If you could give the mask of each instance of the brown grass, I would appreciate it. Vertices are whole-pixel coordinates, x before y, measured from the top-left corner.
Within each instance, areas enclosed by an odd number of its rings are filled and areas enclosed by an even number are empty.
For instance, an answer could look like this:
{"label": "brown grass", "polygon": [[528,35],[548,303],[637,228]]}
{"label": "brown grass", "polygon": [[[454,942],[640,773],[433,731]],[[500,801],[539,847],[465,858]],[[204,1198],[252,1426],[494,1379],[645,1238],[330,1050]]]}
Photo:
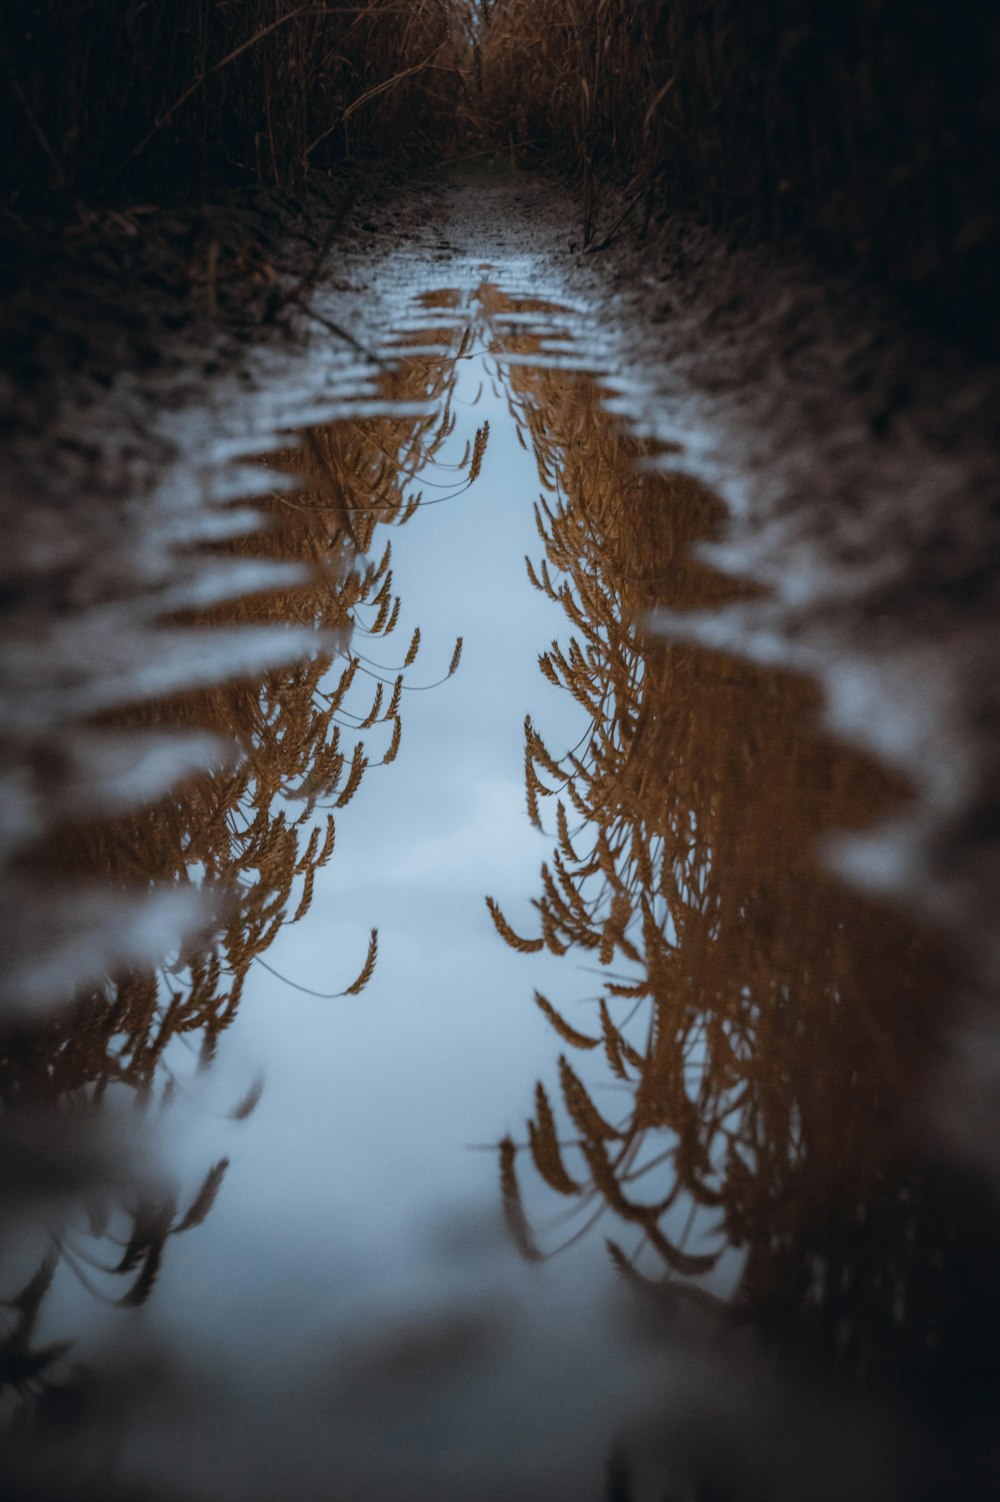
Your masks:
{"label": "brown grass", "polygon": [[[147,1093],[155,1079],[170,1082],[163,1055],[180,1034],[199,1043],[206,1060],[235,1016],[249,969],[264,956],[280,928],[307,916],[318,872],[335,854],[336,818],[356,796],[369,796],[370,780],[398,754],[407,685],[420,643],[384,645],[399,615],[391,562],[391,536],[378,546],[379,530],[406,522],[414,504],[405,476],[434,454],[452,421],[447,389],[454,374],[438,361],[411,359],[391,382],[398,400],[438,403],[429,418],[377,418],[307,430],[301,446],[267,462],[300,478],[303,488],[270,498],[276,527],[228,546],[227,551],[309,563],[316,577],[310,586],[237,600],[189,619],[191,626],[258,624],[278,620],[334,631],[352,628],[351,643],[337,662],[322,646],[306,662],[266,674],[262,682],[235,682],[115,715],[114,724],[204,728],[237,742],[243,754],[235,770],[198,781],[160,805],[111,821],[65,830],[32,856],[33,865],[58,876],[97,879],[127,888],[137,883],[206,881],[234,897],[228,921],[207,950],[156,972],[118,976],[86,997],[74,1013],[26,1036],[0,1036],[0,1092],[42,1096],[92,1095],[119,1081]],[[370,981],[378,958],[375,930],[366,955],[331,956],[329,993],[356,997]],[[371,561],[344,574],[344,561],[371,554]]]}
{"label": "brown grass", "polygon": [[834,7],[816,0],[725,0],[696,7],[684,0],[334,0],[178,0],[170,5],[128,0],[9,0],[0,13],[0,138],[3,142],[3,189],[21,198],[42,184],[68,195],[97,188],[136,194],[170,183],[189,196],[199,186],[243,179],[296,189],[310,173],[353,156],[384,158],[497,150],[568,168],[582,185],[584,239],[602,245],[629,215],[639,228],[692,206],[713,223],[801,240],[830,263],[858,265],[893,285],[952,331],[988,344],[1000,335],[994,268],[999,237],[993,176],[1000,126],[995,104],[1000,38],[996,7],[974,0],[957,11],[928,0],[848,0]]}
{"label": "brown grass", "polygon": [[308,171],[353,154],[419,152],[437,137],[455,91],[456,27],[448,0],[240,0],[178,0],[148,5],[138,0],[86,0],[70,7],[57,0],[11,0],[0,10],[0,124],[6,187],[21,189],[42,181],[62,191],[170,182],[187,192],[200,183],[251,179],[286,188],[301,183]]}
{"label": "brown grass", "polygon": [[995,103],[1000,60],[1000,21],[996,7],[974,0],[957,10],[926,0],[846,0],[834,6],[815,0],[722,0],[707,6],[677,0],[482,0],[475,72],[480,80],[473,123],[484,142],[570,167],[584,187],[584,236],[598,241],[607,234],[619,209],[601,205],[603,186],[617,182],[639,225],[691,204],[716,225],[746,224],[769,235],[799,236],[830,262],[859,264],[935,310],[950,330],[996,339],[1000,329],[994,273],[999,235],[994,177],[1000,122]]}
{"label": "brown grass", "polygon": [[[572,994],[581,966],[596,973],[587,1002],[535,999],[568,1053],[558,1060],[558,1100],[539,1085],[524,1141],[503,1146],[506,1196],[522,1154],[557,1195],[578,1200],[579,1229],[543,1237],[537,1224],[528,1234],[533,1256],[581,1233],[601,1208],[622,1224],[629,1241],[614,1248],[622,1268],[653,1263],[671,1280],[705,1276],[728,1247],[746,1249],[739,1305],[832,1340],[841,1304],[809,1302],[816,1218],[844,1217],[844,1278],[857,1278],[851,1234],[861,1205],[887,1264],[925,1254],[909,1245],[898,1209],[909,1170],[894,1163],[895,1142],[884,1124],[919,1085],[930,1018],[949,984],[949,964],[935,940],[842,887],[814,862],[814,840],[825,831],[865,823],[890,807],[902,788],[861,756],[823,743],[810,728],[816,692],[790,676],[647,636],[641,622],[650,606],[706,607],[738,596],[738,587],[690,560],[690,542],[710,533],[720,508],[693,480],[636,473],[643,447],[616,434],[587,383],[521,367],[512,374],[511,404],[540,459],[542,557],[528,570],[563,613],[566,633],[541,663],[545,677],[589,709],[591,729],[574,753],[544,745],[529,719],[525,728],[529,783],[553,845],[534,899],[539,937],[498,930],[514,949],[565,955]],[[863,1365],[872,1331],[892,1331],[892,1304],[875,1292],[841,1358]]]}
{"label": "brown grass", "polygon": [[[187,624],[208,632],[214,624],[296,621],[326,631],[352,626],[352,637],[338,664],[322,645],[309,660],[250,682],[236,682],[131,709],[112,717],[114,725],[208,727],[237,742],[243,754],[234,770],[196,780],[156,806],[110,821],[62,829],[28,861],[52,876],[100,879],[110,894],[158,882],[176,885],[203,881],[228,891],[231,907],[224,927],[200,952],[168,957],[157,971],[118,974],[80,997],[78,1006],[41,1025],[0,1029],[0,1098],[7,1113],[44,1103],[86,1121],[110,1087],[129,1087],[138,1103],[165,1106],[177,1092],[177,1072],[207,1063],[238,1009],[247,975],[282,927],[307,915],[317,874],[336,853],[335,809],[371,792],[369,772],[394,760],[400,743],[404,698],[421,641],[417,630],[401,665],[381,667],[369,656],[402,658],[403,646],[384,648],[399,615],[386,528],[406,522],[414,508],[406,478],[433,456],[451,428],[450,390],[454,368],[414,356],[385,381],[385,396],[432,406],[429,417],[375,418],[307,430],[300,445],[266,461],[299,477],[301,488],[260,503],[273,512],[274,527],[226,545],[226,552],[312,564],[313,584],[243,599],[188,618]],[[226,1158],[210,1167],[198,1189],[184,1201],[175,1190],[138,1180],[80,1186],[86,1226],[51,1231],[52,1251],[17,1304],[23,1314],[6,1343],[0,1330],[0,1358],[25,1349],[59,1258],[97,1295],[136,1307],[152,1296],[171,1237],[196,1229],[212,1211],[228,1165]],[[378,932],[373,927],[365,956],[331,956],[331,995],[355,999],[366,989],[378,965]],[[29,1399],[59,1394],[67,1345],[42,1350]],[[228,1115],[241,1122],[254,1112],[265,1085],[259,1075]],[[110,1222],[127,1228],[116,1253]],[[107,1279],[125,1279],[125,1293],[113,1293]],[[197,1044],[194,1058],[178,1051],[178,1044]],[[459,485],[475,461],[471,446]]]}

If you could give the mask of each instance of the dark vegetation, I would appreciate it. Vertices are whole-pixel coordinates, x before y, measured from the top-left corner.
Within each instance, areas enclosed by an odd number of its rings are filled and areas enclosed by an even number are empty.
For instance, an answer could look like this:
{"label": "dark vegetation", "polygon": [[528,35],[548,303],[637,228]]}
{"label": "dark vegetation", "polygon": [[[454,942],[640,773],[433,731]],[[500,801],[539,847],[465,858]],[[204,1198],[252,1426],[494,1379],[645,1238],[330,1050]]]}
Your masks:
{"label": "dark vegetation", "polygon": [[215,368],[232,357],[231,336],[242,343],[286,328],[293,301],[321,274],[348,210],[386,225],[384,198],[352,160],[404,163],[380,177],[391,198],[399,175],[428,153],[454,90],[455,34],[446,0],[369,0],[362,4],[268,0],[83,0],[69,7],[56,0],[13,0],[0,8],[0,295],[5,305],[0,344],[0,426],[44,427],[55,377],[78,370],[106,385],[118,370],[163,364],[167,342],[190,340],[182,356],[196,375],[206,356]]}
{"label": "dark vegetation", "polygon": [[252,180],[277,187],[295,187],[310,172],[358,151],[414,152],[434,139],[450,93],[445,77],[454,63],[452,9],[447,0],[370,0],[360,4],[282,0],[153,0],[89,0],[69,8],[58,0],[11,0],[0,18],[0,60],[6,188],[30,193],[43,186],[58,193],[148,191],[151,182],[193,192],[224,183]]}
{"label": "dark vegetation", "polygon": [[803,240],[829,264],[852,264],[892,284],[948,331],[995,343],[1000,327],[995,277],[998,218],[994,181],[1000,118],[997,90],[1000,26],[997,8],[977,0],[946,8],[927,0],[841,0],[837,5],[815,0],[649,0],[494,0],[483,33],[485,110],[493,129],[573,166],[584,184],[591,230],[599,181],[618,178],[641,206],[647,222],[693,205],[719,227],[742,226],[773,237]]}
{"label": "dark vegetation", "polygon": [[827,265],[851,265],[892,286],[946,334],[989,347],[1000,333],[996,287],[997,211],[992,183],[998,135],[997,68],[1000,34],[996,8],[978,0],[951,7],[899,0],[740,0],[374,0],[345,5],[323,0],[175,0],[83,0],[72,8],[53,0],[8,0],[0,17],[0,127],[3,201],[8,219],[39,203],[74,214],[82,194],[133,202],[169,192],[194,198],[228,184],[252,182],[293,191],[349,160],[416,159],[496,147],[573,172],[584,188],[585,238],[593,238],[612,185],[646,228],[685,207],[722,226],[803,243]]}

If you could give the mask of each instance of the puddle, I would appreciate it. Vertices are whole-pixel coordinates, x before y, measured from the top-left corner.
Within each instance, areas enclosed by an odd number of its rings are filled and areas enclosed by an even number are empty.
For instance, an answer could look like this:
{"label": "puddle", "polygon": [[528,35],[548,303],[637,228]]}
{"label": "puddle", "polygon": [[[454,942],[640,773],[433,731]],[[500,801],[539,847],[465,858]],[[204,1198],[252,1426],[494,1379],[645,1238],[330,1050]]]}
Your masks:
{"label": "puddle", "polygon": [[653,448],[625,436],[602,408],[594,378],[569,373],[573,322],[560,306],[490,282],[426,293],[393,342],[404,358],[361,420],[318,424],[265,457],[271,530],[225,534],[199,550],[189,585],[150,602],[149,630],[170,641],[170,669],[78,706],[92,717],[68,764],[40,765],[8,801],[30,915],[15,991],[36,1009],[76,991],[77,1007],[12,1023],[1,1047],[12,1183],[30,1167],[41,1192],[13,1195],[3,1283],[9,1293],[3,1394],[14,1467],[51,1494],[136,1495],[154,1479],[161,1495],[395,1498],[652,1498],[750,1479],[767,1496],[843,1495],[802,1479],[800,1452],[863,1495],[909,1495],[897,1436],[919,1423],[930,1468],[952,1465],[960,1392],[965,1454],[979,1454],[996,1385],[995,1209],[935,1155],[925,1118],[954,974],[942,942],[835,880],[815,855],[825,834],[865,827],[898,807],[907,789],[871,761],[820,736],[817,692],[805,681],[649,632],[650,612],[718,606],[747,591],[689,556],[720,522],[721,506],[685,473],[652,474]]}

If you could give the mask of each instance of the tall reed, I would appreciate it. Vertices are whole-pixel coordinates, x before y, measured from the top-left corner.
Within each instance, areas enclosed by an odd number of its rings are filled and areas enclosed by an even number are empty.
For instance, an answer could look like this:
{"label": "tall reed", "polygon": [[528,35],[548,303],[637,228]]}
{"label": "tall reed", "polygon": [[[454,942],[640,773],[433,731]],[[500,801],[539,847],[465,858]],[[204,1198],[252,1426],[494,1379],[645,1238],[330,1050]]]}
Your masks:
{"label": "tall reed", "polygon": [[993,179],[1000,141],[996,91],[1000,60],[1000,13],[982,0],[955,7],[899,0],[719,0],[712,5],[666,0],[479,0],[476,33],[479,131],[498,146],[523,148],[571,166],[584,184],[586,231],[594,235],[599,182],[617,178],[648,218],[693,204],[716,225],[748,224],[769,235],[799,235],[830,261],[859,264],[918,299],[948,324],[985,341],[1000,335],[1000,306],[994,276],[1000,227]]}
{"label": "tall reed", "polygon": [[[572,749],[546,744],[529,719],[524,727],[527,816],[551,838],[527,932],[514,932],[494,901],[490,911],[502,939],[519,952],[565,955],[569,996],[534,996],[553,1033],[553,1081],[538,1080],[524,1138],[500,1143],[500,1177],[508,1224],[528,1256],[550,1255],[603,1217],[620,1273],[666,1310],[697,1304],[727,1324],[753,1318],[799,1342],[836,1350],[837,1363],[857,1374],[872,1359],[909,1361],[938,1312],[933,1304],[914,1311],[903,1329],[895,1315],[895,1277],[926,1278],[935,1252],[933,1215],[913,1234],[913,1217],[899,1210],[930,1191],[888,1124],[905,1116],[922,1077],[932,1016],[949,984],[949,962],[934,937],[917,934],[905,917],[863,901],[816,864],[811,850],[818,834],[871,820],[900,792],[892,778],[854,752],[822,745],[809,723],[817,698],[809,685],[768,669],[648,635],[642,624],[650,607],[699,608],[739,598],[740,587],[690,558],[690,544],[710,532],[720,507],[693,479],[636,472],[648,449],[615,433],[587,384],[524,367],[511,375],[511,406],[539,460],[539,552],[526,562],[530,580],[563,611],[565,633],[538,658],[543,677],[585,707],[589,730]],[[704,1282],[738,1251],[744,1260],[732,1304],[714,1297]],[[813,1270],[821,1257],[829,1269],[824,1296],[817,1298]],[[859,1304],[852,1292],[869,1270],[871,1291]],[[539,1181],[554,1197],[546,1226]],[[519,1194],[533,1180],[528,1215]],[[590,996],[576,1000],[582,970]],[[850,1338],[837,1332],[850,1312]]]}
{"label": "tall reed", "polygon": [[62,189],[128,187],[166,181],[188,190],[202,182],[248,178],[283,187],[299,184],[309,170],[358,151],[414,152],[441,133],[442,113],[451,114],[456,29],[449,0],[240,0],[83,0],[72,7],[55,0],[9,0],[0,10],[0,138],[3,142],[3,186],[23,190],[38,182]]}
{"label": "tall reed", "polygon": [[[99,1095],[115,1081],[148,1093],[171,1042],[183,1033],[210,1057],[219,1036],[236,1016],[246,976],[283,926],[306,917],[317,873],[333,855],[338,814],[357,795],[372,796],[370,773],[395,761],[420,633],[408,643],[385,643],[396,627],[401,602],[394,589],[390,541],[381,529],[405,523],[419,504],[407,477],[431,461],[450,427],[452,369],[413,356],[386,382],[393,397],[432,403],[427,417],[384,416],[306,430],[303,445],[268,461],[301,481],[300,490],[276,493],[267,503],[277,525],[225,545],[226,553],[308,564],[315,580],[296,589],[249,596],[197,613],[187,623],[209,636],[215,624],[256,626],[276,621],[316,627],[319,633],[351,633],[351,644],[334,660],[319,634],[314,655],[290,667],[122,710],[110,717],[115,727],[208,729],[237,744],[242,754],[235,768],[190,783],[159,804],[110,820],[65,827],[26,859],[55,878],[101,880],[112,895],[157,883],[220,887],[233,898],[227,921],[204,950],[158,970],[117,975],[87,994],[72,1011],[13,1039],[0,1029],[0,1099]],[[328,990],[356,986],[364,955],[335,959]]]}

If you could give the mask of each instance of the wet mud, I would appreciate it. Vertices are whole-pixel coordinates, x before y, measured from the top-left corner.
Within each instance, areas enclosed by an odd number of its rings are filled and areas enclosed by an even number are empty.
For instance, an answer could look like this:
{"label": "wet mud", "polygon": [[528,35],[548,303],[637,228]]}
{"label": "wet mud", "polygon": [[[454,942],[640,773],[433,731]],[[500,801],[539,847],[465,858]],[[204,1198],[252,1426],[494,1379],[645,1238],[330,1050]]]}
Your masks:
{"label": "wet mud", "polygon": [[[300,246],[284,279],[285,331],[221,344],[193,377],[184,333],[170,357],[96,381],[87,357],[6,446],[3,684],[5,1318],[2,1412],[14,1496],[142,1495],[427,1497],[983,1497],[996,1481],[997,1215],[990,1141],[994,959],[990,826],[992,635],[990,469],[978,418],[986,378],[970,372],[958,435],[924,430],[920,392],[885,421],[883,395],[844,391],[846,335],[793,282],[776,311],[763,270],[756,302],[734,309],[675,245],[640,285],[626,246],[584,257],[567,232],[575,207],[545,183],[519,176],[436,187],[384,225],[330,237],[322,275]],[[818,330],[778,356],[791,325]]]}

